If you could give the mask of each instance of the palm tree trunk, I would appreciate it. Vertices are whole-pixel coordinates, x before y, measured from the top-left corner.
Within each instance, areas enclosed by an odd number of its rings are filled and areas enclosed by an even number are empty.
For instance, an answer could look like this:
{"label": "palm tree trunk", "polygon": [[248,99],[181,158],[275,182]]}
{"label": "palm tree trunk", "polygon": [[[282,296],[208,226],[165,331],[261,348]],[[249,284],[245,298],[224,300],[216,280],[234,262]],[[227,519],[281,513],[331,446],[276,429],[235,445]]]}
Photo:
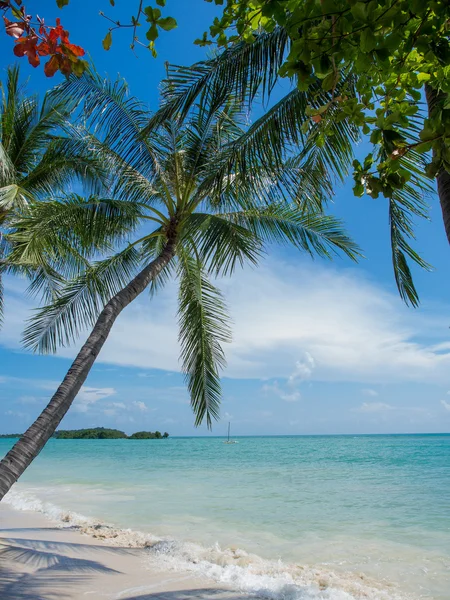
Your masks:
{"label": "palm tree trunk", "polygon": [[[437,181],[437,189],[442,211],[445,230],[449,244],[450,242],[450,173],[445,168],[441,168],[436,177]],[[431,117],[437,107],[441,102],[445,94],[436,90],[427,84],[425,90],[429,116]]]}
{"label": "palm tree trunk", "polygon": [[169,262],[175,254],[175,240],[170,238],[162,253],[139,273],[135,278],[106,304],[86,342],[82,347],[59,387],[47,406],[36,420],[7,454],[0,463],[0,501],[39,453],[50,438],[69,409],[78,392],[85,381],[99,353],[105,342],[116,319],[123,309],[145,290],[148,285]]}

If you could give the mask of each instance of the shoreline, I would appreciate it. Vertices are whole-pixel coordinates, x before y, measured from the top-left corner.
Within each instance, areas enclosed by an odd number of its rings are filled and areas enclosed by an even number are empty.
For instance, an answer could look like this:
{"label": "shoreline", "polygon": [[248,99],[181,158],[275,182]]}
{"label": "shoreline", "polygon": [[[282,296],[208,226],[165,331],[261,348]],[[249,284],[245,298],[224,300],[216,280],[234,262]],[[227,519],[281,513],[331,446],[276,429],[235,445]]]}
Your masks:
{"label": "shoreline", "polygon": [[0,503],[0,598],[11,600],[79,600],[89,598],[112,600],[240,600],[247,598],[270,600],[411,600],[411,596],[403,594],[396,585],[385,580],[376,580],[360,572],[335,572],[324,564],[313,566],[283,563],[279,560],[269,561],[236,547],[220,548],[217,544],[207,548],[194,543],[184,543],[177,540],[160,538],[134,530],[117,528],[101,520],[87,517],[38,500],[30,501],[14,490],[14,499]]}
{"label": "shoreline", "polygon": [[248,596],[222,585],[218,586],[210,580],[204,579],[187,572],[161,571],[146,564],[148,550],[144,547],[136,548],[105,544],[100,540],[81,533],[76,527],[59,527],[45,516],[37,512],[17,510],[4,503],[0,503],[0,598],[11,600],[83,600],[87,598],[111,600],[187,600],[191,598],[202,600],[241,600]]}

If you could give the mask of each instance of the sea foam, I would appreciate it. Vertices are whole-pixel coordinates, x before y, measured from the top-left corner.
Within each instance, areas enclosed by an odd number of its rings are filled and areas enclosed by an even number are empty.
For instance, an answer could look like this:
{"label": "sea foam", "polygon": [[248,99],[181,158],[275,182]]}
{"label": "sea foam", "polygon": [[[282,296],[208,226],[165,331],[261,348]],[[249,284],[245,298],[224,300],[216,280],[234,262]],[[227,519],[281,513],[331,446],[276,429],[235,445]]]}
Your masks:
{"label": "sea foam", "polygon": [[162,539],[150,534],[128,529],[120,529],[41,500],[29,492],[11,490],[3,500],[15,509],[42,513],[61,527],[70,527],[110,545],[116,546],[145,548],[147,555],[146,567],[150,570],[168,570],[189,572],[235,589],[250,596],[270,600],[415,600],[410,596],[405,596],[394,586],[384,581],[380,582],[361,574],[336,572],[321,566],[289,564],[279,560],[267,560],[236,547],[222,548],[217,544],[206,548],[198,544],[169,539]]}

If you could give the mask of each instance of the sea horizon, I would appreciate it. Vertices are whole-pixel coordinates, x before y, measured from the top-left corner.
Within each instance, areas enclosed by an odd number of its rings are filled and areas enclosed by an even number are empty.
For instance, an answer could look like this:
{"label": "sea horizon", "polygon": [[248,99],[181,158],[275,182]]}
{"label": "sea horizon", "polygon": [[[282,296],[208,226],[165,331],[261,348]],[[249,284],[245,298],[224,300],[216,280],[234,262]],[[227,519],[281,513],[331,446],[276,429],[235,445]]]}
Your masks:
{"label": "sea horizon", "polygon": [[[382,433],[377,432],[373,433],[319,433],[297,434],[233,434],[229,437],[236,438],[275,438],[318,437],[361,437],[384,436],[450,436],[450,432],[412,432],[406,433],[402,432]],[[227,434],[215,435],[173,435],[169,434],[170,439],[194,439],[198,438],[205,439],[218,439],[227,437]],[[17,435],[5,433],[0,433],[0,436],[8,436],[11,438],[19,438],[22,434]],[[93,438],[89,441],[95,441]],[[67,440],[59,440],[62,441],[69,441]],[[104,439],[101,441],[107,441]]]}

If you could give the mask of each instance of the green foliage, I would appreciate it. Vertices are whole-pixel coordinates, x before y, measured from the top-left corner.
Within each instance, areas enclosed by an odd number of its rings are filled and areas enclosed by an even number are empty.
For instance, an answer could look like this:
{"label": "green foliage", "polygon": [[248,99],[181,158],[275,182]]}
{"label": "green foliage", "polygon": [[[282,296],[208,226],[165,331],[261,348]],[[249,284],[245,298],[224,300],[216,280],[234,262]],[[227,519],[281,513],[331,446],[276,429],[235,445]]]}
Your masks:
{"label": "green foliage", "polygon": [[145,431],[142,431],[134,433],[128,438],[131,439],[160,439],[169,437],[169,434],[166,432],[163,436],[160,431],[150,432]]}
{"label": "green foliage", "polygon": [[[31,289],[42,292],[47,299],[53,297],[55,286],[61,279],[60,266],[66,273],[69,264],[83,259],[71,245],[75,237],[70,238],[70,224],[66,220],[66,239],[51,236],[51,229],[46,229],[53,219],[58,219],[57,203],[47,202],[50,198],[71,187],[74,183],[82,184],[88,192],[101,190],[106,182],[107,165],[72,125],[69,119],[76,105],[72,102],[55,100],[48,92],[41,102],[36,95],[28,95],[20,80],[18,67],[11,67],[7,69],[5,81],[0,83],[0,225],[1,231],[0,256],[3,260],[7,253],[9,260],[7,265],[2,261],[0,272],[20,272],[31,279]],[[30,209],[38,206],[47,215],[40,223],[40,230],[24,251],[28,256],[21,256],[22,252],[18,247],[22,219],[31,219]],[[15,228],[18,238],[13,240],[4,235],[11,227]],[[56,250],[61,251],[56,260]],[[0,291],[0,309],[2,296]],[[29,260],[32,253],[34,260]],[[71,261],[65,262],[69,256]]]}
{"label": "green foliage", "polygon": [[[145,431],[136,432],[129,436],[120,430],[98,427],[100,428],[95,428],[75,430],[57,430],[54,436],[57,439],[137,439],[160,439],[170,437],[167,432],[163,435],[158,431],[153,432]],[[9,436],[0,436],[1,437],[18,437],[11,435]]]}
{"label": "green foliage", "polygon": [[[112,35],[113,31],[124,28],[132,30],[132,38],[130,47],[133,51],[137,45],[143,46],[149,49],[153,57],[158,56],[155,47],[155,42],[159,36],[160,31],[170,31],[177,27],[177,20],[170,16],[163,16],[159,7],[164,8],[167,0],[156,0],[157,7],[148,5],[144,6],[143,2],[139,2],[135,14],[131,15],[128,23],[116,19],[100,10],[100,15],[112,24],[102,42],[103,48],[108,51],[111,47],[112,43]],[[138,30],[144,25],[146,42],[145,43],[140,40]],[[115,7],[115,0],[110,0],[110,6]]]}
{"label": "green foliage", "polygon": [[[217,164],[219,186],[223,187],[238,156],[242,167],[258,174],[262,183],[260,192],[269,204],[275,201],[270,184],[270,171],[276,169],[289,198],[301,198],[302,205],[314,210],[324,205],[332,195],[336,182],[343,181],[353,167],[355,183],[354,195],[385,199],[387,214],[392,225],[393,205],[397,207],[395,222],[409,225],[390,228],[394,273],[401,296],[408,303],[416,306],[418,299],[408,262],[412,261],[425,268],[429,267],[411,246],[414,236],[413,220],[417,217],[428,218],[427,207],[423,199],[433,190],[426,174],[431,142],[421,140],[421,129],[426,120],[422,110],[405,101],[398,103],[401,111],[405,111],[397,128],[393,124],[394,114],[380,132],[375,123],[383,111],[381,102],[367,112],[361,108],[360,78],[354,74],[351,65],[342,64],[331,89],[317,73],[311,78],[311,69],[299,69],[287,74],[292,78],[293,89],[277,100],[266,113],[254,122],[238,140],[230,145],[222,163]],[[232,94],[247,110],[259,95],[268,98],[281,75],[286,74],[285,65],[296,44],[287,28],[278,25],[253,31],[247,42],[240,35],[220,53],[211,59],[189,67],[171,66],[168,70],[168,84],[164,92],[165,106],[163,115],[167,118],[186,113],[196,102],[206,106],[210,98]],[[353,161],[356,143],[369,133],[374,147],[371,153],[361,163]],[[247,186],[242,180],[240,194]],[[298,0],[293,0],[290,5],[298,4]],[[150,124],[156,124],[157,115]],[[398,148],[401,139],[404,147]]]}
{"label": "green foliage", "polygon": [[[330,124],[344,120],[369,137],[374,147],[371,157],[371,170],[356,167],[354,192],[358,197],[367,194],[376,199],[380,193],[391,201],[399,190],[406,190],[411,173],[404,158],[420,155],[421,173],[433,178],[443,169],[450,170],[450,3],[446,0],[423,2],[419,0],[326,0],[319,2],[296,0],[281,2],[270,0],[227,0],[221,18],[216,18],[210,29],[210,37],[223,47],[242,40],[251,45],[258,44],[261,37],[281,29],[289,37],[289,49],[283,56],[279,74],[293,79],[300,90],[308,93],[310,105],[308,111],[309,117],[321,130],[315,142],[323,146],[332,142]],[[438,98],[428,118],[421,112],[420,106],[425,90],[433,90]],[[318,87],[331,95],[328,100],[315,105],[312,100],[319,97]],[[210,43],[206,33],[199,44]],[[215,4],[222,5],[223,1],[215,0]]]}
{"label": "green foliage", "polygon": [[57,439],[126,439],[127,435],[123,432],[115,429],[101,428],[95,428],[75,430],[60,430],[56,431],[54,437]]}

